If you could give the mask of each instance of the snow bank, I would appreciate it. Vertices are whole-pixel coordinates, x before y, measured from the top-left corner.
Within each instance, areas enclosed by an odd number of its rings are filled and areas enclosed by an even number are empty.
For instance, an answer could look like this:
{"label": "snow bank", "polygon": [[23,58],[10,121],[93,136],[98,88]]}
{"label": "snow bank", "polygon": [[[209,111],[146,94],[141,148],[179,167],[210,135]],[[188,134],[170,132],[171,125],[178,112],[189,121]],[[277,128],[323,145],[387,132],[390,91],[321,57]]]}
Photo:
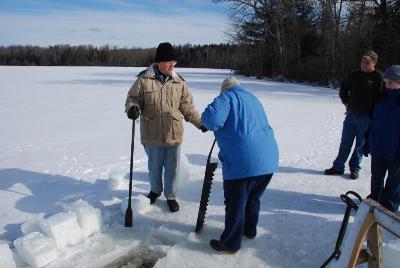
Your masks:
{"label": "snow bank", "polygon": [[43,216],[40,214],[33,217],[25,222],[21,224],[21,230],[24,235],[26,235],[33,232],[41,232],[41,230],[38,223],[41,220],[43,220]]}
{"label": "snow bank", "polygon": [[95,208],[85,201],[80,199],[74,203],[69,205],[65,205],[64,208],[73,212],[76,216],[80,227],[82,231],[85,239],[94,233],[99,232],[102,224],[101,212],[100,209]]}
{"label": "snow bank", "polygon": [[68,213],[62,212],[51,216],[48,218],[39,221],[39,226],[43,233],[50,237],[54,238],[58,248],[62,249],[63,248],[68,245],[74,245],[80,242],[84,239],[84,235],[82,230],[79,225],[75,213]]}
{"label": "snow bank", "polygon": [[0,241],[0,267],[3,267],[12,268],[16,267],[15,262],[13,258],[12,253],[9,247],[8,243],[4,242],[5,241]]}
{"label": "snow bank", "polygon": [[[57,250],[56,243],[54,239],[46,236],[38,232],[33,232],[23,237],[16,239],[14,243],[15,248],[19,256],[28,264],[34,267],[42,267],[48,264],[53,261],[57,258]],[[6,265],[1,267],[7,267]]]}
{"label": "snow bank", "polygon": [[[143,212],[149,208],[150,208],[150,202],[148,198],[146,196],[142,195],[138,195],[136,196],[132,196],[131,199],[131,206],[133,213],[142,212]],[[126,212],[126,210],[128,206],[128,202],[129,198],[125,198],[121,203],[121,211],[124,215]]]}
{"label": "snow bank", "polygon": [[[82,196],[90,198],[90,204],[109,202],[102,210],[102,233],[77,246],[64,248],[48,267],[101,267],[129,253],[136,255],[136,249],[148,245],[150,250],[168,255],[159,265],[194,267],[256,267],[260,263],[265,263],[264,267],[318,267],[332,253],[345,208],[338,195],[353,190],[365,197],[369,192],[370,158],[363,159],[360,180],[348,180],[346,176],[325,177],[322,171],[331,165],[339,146],[344,109],[336,90],[262,80],[238,76],[239,81],[257,96],[266,109],[280,148],[280,172],[275,174],[263,197],[258,226],[260,233],[255,240],[243,240],[242,248],[237,256],[228,256],[213,251],[208,244],[209,240],[219,236],[224,227],[224,215],[221,164],[216,172],[207,213],[205,230],[195,239],[182,242],[188,233],[193,232],[204,173],[206,158],[214,138],[213,132],[202,133],[191,124],[185,123],[184,141],[181,148],[181,163],[188,159],[190,177],[180,176],[187,180],[177,193],[181,209],[179,213],[169,213],[163,198],[141,215],[134,211],[134,228],[124,228],[120,204],[128,194],[128,186],[122,191],[110,191],[102,179],[116,176],[109,174],[116,167],[123,169],[125,174],[124,182],[128,183],[131,122],[122,116],[121,106],[135,74],[144,68],[0,66],[0,122],[1,126],[0,145],[0,175],[1,187],[0,232],[11,240],[22,218],[28,219],[42,211],[48,218],[55,211],[59,202]],[[199,112],[218,95],[218,88],[230,70],[179,69],[188,82]],[[136,135],[134,159],[135,183],[134,196],[148,192],[149,188],[146,152],[140,144],[140,135]],[[399,260],[390,266],[385,254],[385,268],[398,267]],[[98,110],[86,108],[95,105],[104,107],[101,117]],[[400,258],[399,250],[392,247],[392,258]],[[20,124],[30,130],[29,135],[19,129]],[[214,147],[213,157],[215,161],[219,150]],[[180,231],[182,240],[177,239],[176,230]],[[26,113],[36,115],[27,120]],[[313,232],[297,232],[309,228]],[[73,101],[82,98],[88,101],[81,102]],[[67,116],[64,109],[71,111]],[[162,232],[157,229],[163,225]]]}
{"label": "snow bank", "polygon": [[177,191],[179,191],[179,189],[183,188],[183,185],[187,182],[189,177],[190,177],[189,166],[189,162],[185,154],[181,152],[180,157],[180,161],[178,162],[177,173],[176,183]]}
{"label": "snow bank", "polygon": [[398,267],[399,262],[400,258],[399,251],[400,253],[400,243],[399,239],[393,239],[383,244],[383,255],[384,263],[385,267]]}
{"label": "snow bank", "polygon": [[112,190],[124,190],[128,189],[129,185],[127,179],[126,181],[125,176],[126,172],[120,168],[115,168],[110,172],[109,177],[107,184],[108,188]]}

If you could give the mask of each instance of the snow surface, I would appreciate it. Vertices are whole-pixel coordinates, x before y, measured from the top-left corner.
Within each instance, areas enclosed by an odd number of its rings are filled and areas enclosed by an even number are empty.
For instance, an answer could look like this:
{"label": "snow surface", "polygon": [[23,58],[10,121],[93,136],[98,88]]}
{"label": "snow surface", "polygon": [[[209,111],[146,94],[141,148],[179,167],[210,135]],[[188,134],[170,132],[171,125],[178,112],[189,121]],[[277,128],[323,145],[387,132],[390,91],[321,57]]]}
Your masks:
{"label": "snow surface", "polygon": [[0,241],[0,267],[16,268],[15,263],[15,262],[13,258],[12,252],[9,247],[8,243],[4,242],[5,241]]}
{"label": "snow surface", "polygon": [[[338,196],[350,190],[356,191],[364,197],[369,193],[370,159],[364,159],[359,180],[350,180],[348,172],[342,176],[323,176],[323,170],[330,167],[337,153],[345,110],[335,89],[255,79],[237,75],[238,80],[259,98],[266,109],[280,149],[280,172],[275,174],[262,200],[257,239],[243,239],[241,251],[233,256],[214,252],[207,243],[213,238],[219,238],[224,226],[224,206],[220,163],[215,175],[205,225],[199,234],[194,233],[206,159],[214,138],[212,132],[203,133],[190,124],[185,124],[178,198],[180,209],[178,213],[170,213],[163,196],[151,207],[143,196],[149,191],[147,158],[139,139],[139,124],[136,125],[132,206],[133,212],[133,228],[124,228],[124,221],[128,190],[131,133],[132,121],[128,120],[123,112],[127,91],[142,68],[74,67],[0,67],[0,238],[2,242],[0,260],[10,261],[9,245],[17,267],[27,267],[16,248],[27,235],[42,239],[39,222],[65,212],[66,208],[75,208],[75,214],[90,214],[83,241],[58,249],[58,257],[45,267],[139,267],[143,265],[161,267],[319,267],[333,251],[345,209],[345,205]],[[188,83],[194,97],[197,109],[201,112],[217,95],[222,81],[230,71],[226,70],[176,68]],[[385,232],[384,239],[386,267],[395,267],[400,261],[400,242]],[[216,162],[218,147],[212,156]],[[77,208],[77,202],[88,202]],[[35,241],[27,240],[28,246]]]}

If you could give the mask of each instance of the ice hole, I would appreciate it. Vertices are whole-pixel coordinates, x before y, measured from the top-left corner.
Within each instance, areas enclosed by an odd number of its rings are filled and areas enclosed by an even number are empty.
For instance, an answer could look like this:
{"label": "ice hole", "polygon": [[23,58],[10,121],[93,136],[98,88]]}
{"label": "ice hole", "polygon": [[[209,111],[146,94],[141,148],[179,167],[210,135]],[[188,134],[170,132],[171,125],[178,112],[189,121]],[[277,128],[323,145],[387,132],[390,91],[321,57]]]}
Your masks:
{"label": "ice hole", "polygon": [[165,257],[166,255],[165,253],[158,251],[154,251],[147,248],[143,248],[145,249],[131,251],[126,255],[115,260],[111,263],[102,268],[150,268],[154,266],[159,259]]}

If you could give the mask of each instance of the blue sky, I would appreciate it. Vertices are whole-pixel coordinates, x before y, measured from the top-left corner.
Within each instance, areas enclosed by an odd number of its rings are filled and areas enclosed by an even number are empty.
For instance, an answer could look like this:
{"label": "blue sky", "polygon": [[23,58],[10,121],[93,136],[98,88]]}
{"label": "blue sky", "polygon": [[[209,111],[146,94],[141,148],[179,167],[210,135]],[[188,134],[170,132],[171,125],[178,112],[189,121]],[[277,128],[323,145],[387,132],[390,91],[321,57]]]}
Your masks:
{"label": "blue sky", "polygon": [[224,33],[228,27],[227,4],[216,4],[209,0],[124,0],[0,0],[0,45],[33,45],[46,46],[58,44],[83,45],[88,44],[99,46],[107,44],[120,47],[155,47],[161,42],[168,41],[176,45],[189,43],[194,44],[205,44],[227,42],[227,37]]}

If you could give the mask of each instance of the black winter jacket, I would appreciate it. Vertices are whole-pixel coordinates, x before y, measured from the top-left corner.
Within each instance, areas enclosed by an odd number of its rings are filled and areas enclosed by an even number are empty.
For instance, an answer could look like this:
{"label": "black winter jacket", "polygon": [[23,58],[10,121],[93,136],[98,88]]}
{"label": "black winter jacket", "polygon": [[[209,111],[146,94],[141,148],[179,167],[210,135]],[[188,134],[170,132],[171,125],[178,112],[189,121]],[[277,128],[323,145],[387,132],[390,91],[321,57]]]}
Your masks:
{"label": "black winter jacket", "polygon": [[352,72],[342,83],[339,94],[343,104],[347,105],[347,110],[363,116],[372,116],[373,109],[375,104],[379,101],[383,92],[383,75],[381,71],[375,70],[370,73],[365,73],[360,70]]}

